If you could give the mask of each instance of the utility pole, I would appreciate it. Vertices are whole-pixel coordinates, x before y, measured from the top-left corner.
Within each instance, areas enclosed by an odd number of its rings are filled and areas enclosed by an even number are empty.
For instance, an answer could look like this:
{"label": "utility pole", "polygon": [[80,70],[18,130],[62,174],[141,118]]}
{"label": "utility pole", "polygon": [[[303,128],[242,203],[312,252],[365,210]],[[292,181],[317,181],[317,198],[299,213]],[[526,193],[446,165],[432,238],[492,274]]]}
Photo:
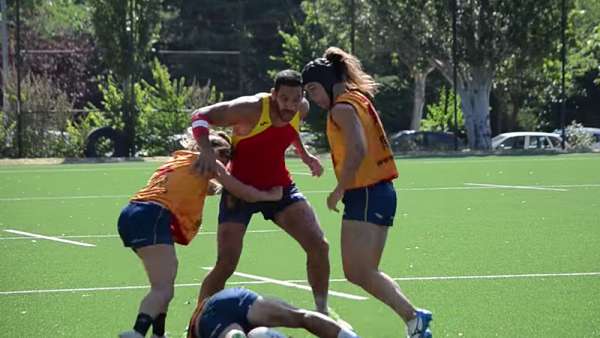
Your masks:
{"label": "utility pole", "polygon": [[8,108],[8,96],[6,91],[7,87],[9,67],[8,58],[8,52],[9,48],[8,44],[7,21],[7,9],[6,0],[0,0],[0,5],[2,13],[1,33],[2,35],[2,91],[3,95],[2,102],[2,108],[5,112]]}
{"label": "utility pole", "polygon": [[16,104],[17,126],[17,136],[18,156],[19,158],[23,157],[23,133],[21,105],[21,45],[20,28],[21,24],[20,17],[20,0],[16,0],[16,59],[17,93]]}
{"label": "utility pole", "polygon": [[565,84],[565,76],[566,54],[566,9],[565,0],[562,0],[561,13],[561,105],[560,110],[561,120],[561,146],[563,150],[566,148],[565,142],[566,137],[565,126],[566,105]]}
{"label": "utility pole", "polygon": [[454,96],[453,100],[454,126],[454,147],[456,152],[458,149],[458,137],[457,104],[457,65],[458,61],[457,50],[457,0],[452,0],[452,34],[453,38],[452,47],[452,53],[453,75],[453,92]]}
{"label": "utility pole", "polygon": [[351,41],[351,52],[354,56],[355,54],[355,31],[356,11],[356,7],[355,0],[350,0],[351,16],[351,37],[350,35]]}

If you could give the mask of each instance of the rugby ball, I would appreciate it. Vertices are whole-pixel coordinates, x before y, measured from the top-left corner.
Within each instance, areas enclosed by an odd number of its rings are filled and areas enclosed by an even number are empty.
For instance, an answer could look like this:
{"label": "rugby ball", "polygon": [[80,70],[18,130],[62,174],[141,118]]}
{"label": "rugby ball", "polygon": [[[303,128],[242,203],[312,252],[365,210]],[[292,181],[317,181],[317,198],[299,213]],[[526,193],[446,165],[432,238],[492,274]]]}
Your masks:
{"label": "rugby ball", "polygon": [[288,337],[279,332],[273,329],[265,327],[257,327],[250,331],[247,336],[249,338],[286,338]]}

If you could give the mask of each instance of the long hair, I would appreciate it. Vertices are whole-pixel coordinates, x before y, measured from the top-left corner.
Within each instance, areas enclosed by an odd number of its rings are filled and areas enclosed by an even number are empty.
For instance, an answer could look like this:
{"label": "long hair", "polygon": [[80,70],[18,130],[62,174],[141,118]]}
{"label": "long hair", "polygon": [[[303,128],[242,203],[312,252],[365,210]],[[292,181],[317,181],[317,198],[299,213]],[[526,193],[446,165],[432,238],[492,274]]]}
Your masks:
{"label": "long hair", "polygon": [[322,56],[334,64],[338,73],[341,74],[341,78],[348,90],[357,90],[367,95],[372,99],[377,92],[379,84],[374,81],[373,77],[363,71],[361,63],[357,57],[337,47],[329,47]]}

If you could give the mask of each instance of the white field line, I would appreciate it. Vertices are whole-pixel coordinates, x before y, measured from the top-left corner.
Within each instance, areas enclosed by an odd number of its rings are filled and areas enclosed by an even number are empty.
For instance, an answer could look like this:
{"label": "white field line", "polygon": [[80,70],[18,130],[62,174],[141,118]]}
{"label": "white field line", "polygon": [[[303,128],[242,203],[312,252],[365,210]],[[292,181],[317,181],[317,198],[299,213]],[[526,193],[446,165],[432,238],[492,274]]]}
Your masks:
{"label": "white field line", "polygon": [[533,190],[538,190],[555,191],[559,191],[563,192],[568,191],[567,189],[557,188],[550,188],[539,186],[533,186],[511,185],[502,185],[494,184],[472,183],[463,183],[466,185],[470,186],[483,187],[487,187],[505,189],[510,189]]}
{"label": "white field line", "polygon": [[[452,276],[435,276],[413,277],[398,277],[393,279],[397,281],[413,281],[464,280],[481,280],[504,279],[520,279],[543,278],[587,277],[600,277],[600,272],[576,272],[572,273],[542,273],[520,274],[490,275],[474,275]],[[53,289],[39,289],[6,291],[0,291],[0,296],[28,294],[62,293],[77,292],[117,291],[123,290],[142,289],[147,289],[150,285],[139,285],[137,286],[94,287],[92,288],[75,288]],[[242,285],[265,284],[270,284],[271,282],[261,280],[251,281],[229,282],[226,285]],[[183,284],[176,284],[175,287],[196,287],[201,285],[201,283],[187,283]],[[281,282],[296,283],[302,283],[307,284],[307,280],[286,280]],[[347,282],[346,279],[340,278],[338,279],[330,279],[330,282]]]}
{"label": "white field line", "polygon": [[0,170],[0,174],[15,174],[44,173],[61,173],[84,172],[108,172],[112,171],[135,170],[139,171],[146,169],[149,171],[154,170],[159,166],[159,162],[154,166],[149,165],[146,167],[142,166],[138,167],[127,167],[109,166],[102,168],[74,168],[34,169],[25,169],[21,170],[17,169],[12,169]]}
{"label": "white field line", "polygon": [[20,197],[4,198],[0,198],[0,202],[21,201],[45,200],[56,200],[79,199],[112,199],[127,198],[132,196],[130,195],[83,195],[81,196],[51,196],[43,197],[45,196],[29,197]]}
{"label": "white field line", "polygon": [[6,229],[3,231],[7,232],[22,235],[31,237],[41,239],[49,240],[63,243],[75,245],[87,247],[95,247],[95,245],[82,242],[73,241],[59,238],[50,236],[45,236],[43,235],[26,232],[10,229]]}
{"label": "white field line", "polygon": [[[551,185],[529,186],[496,185],[492,184],[464,183],[471,186],[432,187],[396,188],[397,191],[433,191],[456,190],[469,190],[492,189],[502,189],[511,188],[516,189],[520,188],[524,189],[545,190],[568,191],[564,189],[553,189],[556,188],[596,188],[600,187],[600,184],[593,184]],[[81,196],[50,196],[46,197],[42,196],[32,197],[14,197],[0,198],[0,202],[26,201],[39,200],[58,200],[81,199],[109,199],[128,198],[132,195],[83,195]],[[301,193],[308,194],[328,193],[332,190],[306,190]]]}
{"label": "white field line", "polygon": [[[294,283],[275,279],[256,275],[238,272],[234,272],[234,275],[255,280],[273,284],[294,288],[310,291],[312,291],[312,288],[308,286]],[[367,300],[367,297],[359,296],[354,295],[346,293],[329,290],[328,295],[354,300]],[[211,267],[202,267],[206,270],[211,270]]]}
{"label": "white field line", "polygon": [[[102,235],[67,235],[51,236],[58,239],[73,238],[71,239],[79,238],[89,238],[93,239],[100,238],[118,238],[120,235],[112,234],[106,234]],[[245,233],[266,233],[283,232],[283,230],[271,229],[273,230],[249,230]],[[31,239],[31,237],[25,236],[17,236],[13,237],[0,237],[0,241],[3,240],[14,240]],[[197,235],[200,236],[205,235],[203,236],[210,235],[216,235],[218,232],[204,232],[200,231]],[[3,230],[6,231],[8,230]]]}
{"label": "white field line", "polygon": [[[550,161],[575,161],[600,160],[600,156],[557,157],[535,157],[521,158],[497,159],[475,158],[467,157],[463,159],[454,160],[448,159],[441,159],[437,160],[412,158],[396,158],[402,164],[440,164],[463,163],[471,164],[472,163],[487,163],[524,162],[539,161],[543,162]],[[135,170],[146,169],[144,165],[120,167],[119,164],[112,163],[108,163],[106,168],[95,167],[91,168],[59,168],[37,169],[0,169],[0,174],[42,173],[57,172],[90,172],[99,171],[104,172],[118,170]],[[290,169],[306,168],[299,160],[298,162],[290,162],[286,166]],[[156,167],[155,163],[162,163],[159,161],[155,162],[145,162],[148,170],[154,170]],[[333,170],[331,165],[324,163],[323,165],[324,169]],[[326,162],[329,156],[324,156],[320,158],[322,162]]]}
{"label": "white field line", "polygon": [[292,172],[294,171],[290,172],[293,175],[297,175],[312,176],[312,173],[308,172]]}

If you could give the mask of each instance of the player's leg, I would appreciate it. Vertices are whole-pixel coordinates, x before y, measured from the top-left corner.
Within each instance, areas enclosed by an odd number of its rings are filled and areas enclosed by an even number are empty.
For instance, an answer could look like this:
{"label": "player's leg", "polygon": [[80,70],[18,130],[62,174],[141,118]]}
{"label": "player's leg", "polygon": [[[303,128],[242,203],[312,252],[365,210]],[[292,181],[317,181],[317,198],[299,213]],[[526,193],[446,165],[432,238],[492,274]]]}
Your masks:
{"label": "player's leg", "polygon": [[342,260],[345,276],[351,282],[359,286],[389,306],[411,327],[415,318],[420,323],[424,333],[431,318],[431,313],[417,310],[403,293],[397,283],[387,275],[379,270],[379,266],[383,250],[385,246],[389,227],[392,223],[396,208],[396,194],[390,182],[382,182],[371,187],[365,188],[353,189],[346,192],[343,199],[345,206],[341,238]]}
{"label": "player's leg", "polygon": [[303,328],[315,335],[322,338],[347,338],[358,337],[356,334],[342,327],[332,319],[318,312],[296,308],[280,300],[270,299],[260,297],[251,305],[247,316],[249,323],[253,326],[280,327],[299,328]]}
{"label": "player's leg", "polygon": [[217,239],[217,244],[218,248],[217,259],[215,265],[203,280],[199,297],[199,301],[211,296],[224,288],[226,282],[236,269],[242,250],[243,244],[243,240],[246,230],[246,225],[241,223],[233,223],[227,222],[218,224]]}
{"label": "player's leg", "polygon": [[314,210],[307,201],[303,199],[295,202],[287,206],[282,210],[275,214],[274,221],[300,244],[306,253],[307,257],[307,272],[309,284],[311,285],[317,311],[327,314],[327,296],[329,284],[330,267],[329,260],[329,245],[320,226]]}
{"label": "player's leg", "polygon": [[137,335],[145,335],[152,324],[154,328],[153,332],[159,336],[164,335],[164,327],[168,305],[174,294],[174,282],[177,271],[177,260],[169,225],[172,216],[169,210],[155,203],[143,202],[131,202],[122,212],[119,218],[118,230],[125,246],[133,248],[144,265],[151,286],[150,290],[141,302],[139,310],[134,326],[134,330],[121,334],[122,337],[133,337]]}
{"label": "player's leg", "polygon": [[152,246],[144,247],[137,250],[137,254],[142,260],[149,279],[151,288],[150,291],[142,301],[140,305],[139,312],[149,314],[153,319],[153,334],[159,337],[163,336],[165,331],[165,322],[169,304],[174,296],[174,284],[178,266],[178,262],[174,245],[162,244]]}
{"label": "player's leg", "polygon": [[341,246],[343,267],[346,278],[351,282],[361,287],[366,291],[388,305],[406,321],[414,317],[415,309],[409,301],[403,294],[397,284],[388,276],[379,270],[379,265],[381,257],[385,244],[387,236],[388,228],[370,223],[357,221],[345,220],[342,223]]}
{"label": "player's leg", "polygon": [[243,241],[247,226],[252,216],[253,210],[253,204],[242,201],[224,190],[221,195],[219,209],[217,237],[217,260],[214,266],[204,279],[201,288],[198,301],[199,302],[208,297],[223,289],[228,278],[232,275],[236,268],[242,251]]}

